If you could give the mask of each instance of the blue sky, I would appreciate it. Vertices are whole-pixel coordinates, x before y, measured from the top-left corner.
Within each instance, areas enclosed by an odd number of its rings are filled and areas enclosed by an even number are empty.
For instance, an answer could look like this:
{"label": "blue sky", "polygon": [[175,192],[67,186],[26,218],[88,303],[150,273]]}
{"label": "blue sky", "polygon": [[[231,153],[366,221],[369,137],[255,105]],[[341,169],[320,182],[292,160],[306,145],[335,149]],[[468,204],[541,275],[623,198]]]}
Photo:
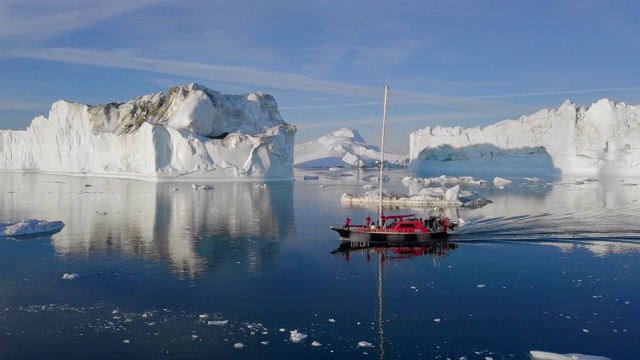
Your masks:
{"label": "blue sky", "polygon": [[567,99],[586,107],[603,98],[635,105],[640,104],[640,1],[541,0],[531,1],[424,0],[420,1],[268,0],[209,1],[121,0],[100,1],[80,0],[9,0],[0,2],[0,129],[24,129],[36,115],[47,115],[52,103],[61,99],[93,105],[127,101],[138,96],[167,91],[172,86],[196,82],[222,93],[242,94],[260,91],[274,95],[284,120],[298,127],[296,143],[308,141],[344,127],[356,128],[369,143],[379,145],[383,87],[386,82],[391,87],[387,151],[408,153],[409,133],[430,126],[482,126],[536,112],[543,108],[557,108]]}

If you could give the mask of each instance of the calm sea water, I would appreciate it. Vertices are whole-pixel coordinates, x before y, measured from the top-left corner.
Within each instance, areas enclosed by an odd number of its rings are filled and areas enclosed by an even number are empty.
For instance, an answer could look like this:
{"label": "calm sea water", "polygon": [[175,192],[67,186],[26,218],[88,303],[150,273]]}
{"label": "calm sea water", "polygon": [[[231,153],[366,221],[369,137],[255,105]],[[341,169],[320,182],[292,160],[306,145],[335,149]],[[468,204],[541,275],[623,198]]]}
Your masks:
{"label": "calm sea water", "polygon": [[[354,224],[377,209],[342,206],[339,199],[343,192],[362,193],[367,173],[334,174],[319,171],[320,180],[302,180],[302,173],[290,184],[212,183],[214,190],[191,190],[192,182],[160,183],[115,179],[58,176],[23,173],[0,173],[0,222],[10,222],[28,219],[62,220],[67,226],[55,235],[14,239],[0,238],[0,359],[90,358],[95,359],[134,358],[174,359],[195,358],[341,359],[362,358],[455,359],[527,359],[529,350],[596,355],[617,359],[640,359],[640,184],[640,180],[612,179],[581,183],[571,179],[515,179],[506,187],[461,185],[494,201],[481,209],[387,209],[387,213],[425,212],[442,213],[465,221],[446,247],[403,252],[391,249],[331,253],[338,245],[337,235],[328,229],[349,216]],[[389,187],[405,194],[419,190],[402,185],[403,172],[392,172]],[[291,330],[306,335],[300,342],[291,340]],[[72,279],[63,279],[63,274],[78,274]]]}

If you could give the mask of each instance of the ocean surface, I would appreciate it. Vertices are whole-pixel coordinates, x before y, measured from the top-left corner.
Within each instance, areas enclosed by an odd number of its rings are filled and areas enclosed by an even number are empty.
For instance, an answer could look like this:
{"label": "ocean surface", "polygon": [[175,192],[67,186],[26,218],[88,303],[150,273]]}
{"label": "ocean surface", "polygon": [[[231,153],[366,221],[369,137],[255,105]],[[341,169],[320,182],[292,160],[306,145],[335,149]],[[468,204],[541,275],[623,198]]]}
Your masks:
{"label": "ocean surface", "polygon": [[[192,182],[156,182],[90,177],[59,176],[34,173],[0,172],[0,222],[15,222],[30,219],[65,222],[63,230],[53,235],[0,239],[0,359],[188,359],[195,358],[238,359],[529,359],[529,351],[538,350],[561,354],[578,353],[620,360],[640,359],[640,179],[523,178],[504,176],[513,182],[503,187],[493,185],[493,177],[476,177],[488,183],[459,185],[493,201],[480,209],[385,209],[385,213],[445,214],[462,223],[447,243],[416,249],[370,249],[333,253],[339,244],[337,234],[328,228],[350,218],[355,224],[377,211],[376,207],[346,207],[339,200],[343,193],[364,193],[371,172],[298,171],[293,183],[203,183],[214,189],[194,191]],[[401,183],[407,172],[390,172],[388,188],[408,195],[420,190]],[[319,180],[304,180],[303,175],[317,175]]]}

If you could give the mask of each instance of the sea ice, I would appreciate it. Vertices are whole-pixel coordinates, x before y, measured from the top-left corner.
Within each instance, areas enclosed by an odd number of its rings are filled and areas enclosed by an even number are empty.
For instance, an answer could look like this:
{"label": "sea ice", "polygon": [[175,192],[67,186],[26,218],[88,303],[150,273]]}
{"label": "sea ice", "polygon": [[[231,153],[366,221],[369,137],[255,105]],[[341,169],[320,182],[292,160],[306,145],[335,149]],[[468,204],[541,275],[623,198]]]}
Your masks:
{"label": "sea ice", "polygon": [[240,349],[244,347],[244,344],[242,343],[235,343],[234,346],[235,349]]}
{"label": "sea ice", "polygon": [[290,331],[290,340],[295,343],[297,343],[301,341],[307,337],[307,335],[299,332],[296,330],[292,330],[294,331]]}
{"label": "sea ice", "polygon": [[357,347],[373,347],[373,344],[366,341],[361,341],[359,342]]}
{"label": "sea ice", "polygon": [[208,321],[208,325],[222,326],[227,324],[228,322],[228,320],[211,320],[213,321]]}
{"label": "sea ice", "polygon": [[530,351],[530,355],[533,360],[611,360],[610,358],[599,356],[586,355],[577,353],[559,354],[550,352],[538,351]]}
{"label": "sea ice", "polygon": [[192,186],[192,190],[210,190],[214,189],[214,187],[209,185],[201,185],[193,184]]}
{"label": "sea ice", "polygon": [[72,280],[79,276],[79,274],[75,273],[65,273],[62,277],[62,279],[68,280]]}
{"label": "sea ice", "polygon": [[51,234],[59,232],[65,225],[62,221],[49,221],[33,219],[12,223],[6,223],[0,224],[0,237],[7,236],[7,237],[14,236],[23,236],[39,234]]}

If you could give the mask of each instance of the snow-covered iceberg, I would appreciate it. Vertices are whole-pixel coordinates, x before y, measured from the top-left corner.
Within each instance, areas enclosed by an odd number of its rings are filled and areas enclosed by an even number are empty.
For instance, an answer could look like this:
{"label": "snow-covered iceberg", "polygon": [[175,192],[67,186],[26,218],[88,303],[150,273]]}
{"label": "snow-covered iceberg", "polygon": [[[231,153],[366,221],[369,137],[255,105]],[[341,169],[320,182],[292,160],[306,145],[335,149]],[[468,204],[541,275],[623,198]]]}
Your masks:
{"label": "snow-covered iceberg", "polygon": [[565,175],[603,176],[612,175],[640,176],[640,106],[634,106],[603,99],[588,107],[578,106],[568,100],[556,110],[543,109],[529,116],[523,116],[518,120],[505,120],[486,127],[465,128],[461,127],[429,127],[413,132],[410,136],[409,168],[414,171],[424,171],[435,170],[439,172],[452,170],[471,171],[503,171],[531,173],[561,173]]}
{"label": "snow-covered iceberg", "polygon": [[[385,189],[382,190],[382,204],[386,206],[403,206],[424,207],[428,206],[449,207],[481,207],[492,202],[474,192],[460,189],[459,184],[450,188],[442,187],[430,187],[422,189],[418,194],[412,195],[406,195]],[[356,195],[345,193],[341,196],[341,203],[346,204],[379,204],[380,200],[380,189],[373,189],[361,195]]]}
{"label": "snow-covered iceberg", "polygon": [[0,237],[11,237],[20,236],[53,234],[58,232],[66,225],[61,221],[50,221],[33,219],[32,219],[11,223],[0,223]]}
{"label": "snow-covered iceberg", "polygon": [[296,127],[285,122],[279,113],[275,99],[267,94],[224,95],[197,84],[171,87],[166,95],[159,93],[142,96],[127,102],[93,106],[61,100],[53,104],[48,117],[39,116],[24,130],[0,130],[0,168],[12,170],[36,170],[45,172],[159,179],[166,178],[266,178],[274,180],[293,180],[293,150]]}
{"label": "snow-covered iceberg", "polygon": [[[341,129],[306,143],[294,145],[294,166],[298,168],[328,168],[341,166],[352,168],[374,168],[380,160],[380,149],[367,143],[357,130],[346,128]],[[405,167],[408,159],[406,155],[397,155],[385,153],[385,167]]]}

